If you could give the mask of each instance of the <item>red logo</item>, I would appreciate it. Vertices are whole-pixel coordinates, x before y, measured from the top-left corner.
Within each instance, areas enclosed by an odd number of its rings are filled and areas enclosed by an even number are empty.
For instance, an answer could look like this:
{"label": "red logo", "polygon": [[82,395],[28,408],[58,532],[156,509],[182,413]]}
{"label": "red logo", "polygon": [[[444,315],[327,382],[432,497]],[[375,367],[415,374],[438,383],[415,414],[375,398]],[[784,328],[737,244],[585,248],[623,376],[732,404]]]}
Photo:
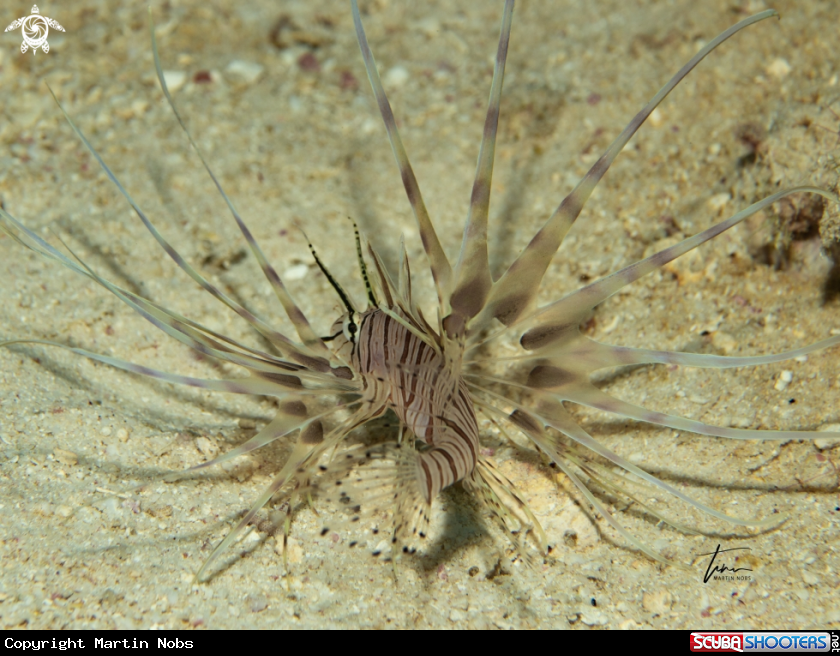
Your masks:
{"label": "red logo", "polygon": [[744,649],[744,641],[742,633],[723,633],[711,632],[707,633],[693,632],[690,637],[690,648],[692,652],[742,652]]}

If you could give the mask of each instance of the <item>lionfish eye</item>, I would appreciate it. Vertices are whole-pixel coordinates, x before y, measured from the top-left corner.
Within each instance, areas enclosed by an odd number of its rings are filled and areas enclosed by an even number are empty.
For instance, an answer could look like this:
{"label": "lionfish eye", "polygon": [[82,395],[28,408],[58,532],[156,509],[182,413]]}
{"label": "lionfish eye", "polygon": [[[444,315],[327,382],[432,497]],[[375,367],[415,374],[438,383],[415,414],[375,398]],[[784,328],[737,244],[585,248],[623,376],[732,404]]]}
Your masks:
{"label": "lionfish eye", "polygon": [[342,329],[345,337],[349,342],[355,343],[355,339],[358,332],[359,315],[355,312],[347,315],[343,322],[343,326]]}

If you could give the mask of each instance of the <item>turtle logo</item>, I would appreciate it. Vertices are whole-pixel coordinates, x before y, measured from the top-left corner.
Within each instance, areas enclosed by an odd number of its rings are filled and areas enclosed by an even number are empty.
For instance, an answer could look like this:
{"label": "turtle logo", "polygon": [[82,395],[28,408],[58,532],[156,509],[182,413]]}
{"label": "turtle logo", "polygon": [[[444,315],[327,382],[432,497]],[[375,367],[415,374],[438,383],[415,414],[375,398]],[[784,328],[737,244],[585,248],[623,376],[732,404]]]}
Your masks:
{"label": "turtle logo", "polygon": [[59,23],[53,19],[40,15],[37,5],[33,5],[30,15],[17,19],[10,24],[4,31],[7,32],[14,30],[20,27],[23,35],[23,42],[21,45],[21,52],[25,54],[31,46],[34,55],[39,47],[46,53],[49,52],[49,44],[47,38],[50,27],[63,32],[66,31]]}

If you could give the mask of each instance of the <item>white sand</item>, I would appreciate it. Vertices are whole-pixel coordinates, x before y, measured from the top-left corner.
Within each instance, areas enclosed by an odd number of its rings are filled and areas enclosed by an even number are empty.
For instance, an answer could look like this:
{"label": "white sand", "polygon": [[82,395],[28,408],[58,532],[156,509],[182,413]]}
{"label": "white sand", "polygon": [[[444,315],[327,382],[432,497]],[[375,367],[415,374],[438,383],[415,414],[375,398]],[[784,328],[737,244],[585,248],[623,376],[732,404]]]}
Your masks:
{"label": "white sand", "polygon": [[[724,534],[690,537],[636,516],[618,513],[635,534],[680,562],[721,547],[748,547],[752,582],[702,582],[705,560],[688,571],[658,565],[632,550],[599,520],[594,523],[534,459],[501,447],[496,456],[542,519],[555,549],[540,572],[503,565],[511,574],[491,576],[505,541],[488,530],[463,492],[445,493],[436,508],[438,532],[429,554],[404,561],[395,583],[391,567],[348,545],[348,536],[318,538],[316,519],[305,509],[294,522],[288,572],[273,538],[236,547],[209,583],[194,586],[191,578],[238,512],[249,506],[280,466],[287,447],[269,448],[237,467],[173,485],[153,481],[155,473],[192,466],[244,439],[273,415],[269,401],[185,390],[132,377],[54,348],[21,346],[0,350],[0,623],[10,627],[555,627],[808,628],[838,625],[838,449],[819,451],[813,443],[744,443],[680,434],[581,412],[581,421],[599,439],[710,504],[745,518],[790,513],[784,526],[757,536],[710,521],[659,495],[675,519]],[[347,215],[354,217],[392,265],[404,234],[422,298],[434,299],[422,251],[358,52],[347,2],[233,3],[179,2],[155,11],[163,66],[180,85],[175,100],[238,208],[312,320],[325,332],[340,310],[334,294],[314,267],[293,222],[302,223],[334,274],[361,298]],[[101,274],[229,336],[258,344],[246,326],[202,292],[166,258],[66,124],[44,85],[45,80],[142,207],[185,256],[241,300],[290,330],[244,243],[165,104],[154,77],[144,2],[119,6],[88,0],[68,8],[40,6],[68,30],[50,39],[51,52],[19,55],[19,34],[4,34],[0,46],[0,198],[8,211],[51,240],[52,229]],[[775,3],[784,18],[755,25],[720,48],[677,89],[617,160],[547,273],[543,302],[639,258],[666,234],[661,216],[673,216],[680,235],[692,234],[783,185],[836,183],[837,138],[826,129],[840,126],[826,106],[840,95],[835,47],[840,34],[836,5],[813,0]],[[703,43],[747,13],[764,9],[764,2],[699,2],[521,2],[515,14],[493,188],[491,259],[497,271],[510,261],[629,119]],[[503,3],[366,1],[365,25],[431,213],[448,253],[455,259],[477,153]],[[838,323],[838,302],[822,303],[828,267],[815,241],[801,243],[791,267],[777,272],[749,256],[744,225],[599,307],[592,336],[614,343],[735,354],[773,353],[825,338]],[[202,362],[94,285],[0,237],[0,337],[43,337],[186,375],[215,377],[227,371]],[[800,361],[725,373],[643,367],[610,380],[609,392],[660,410],[724,425],[763,428],[811,428],[838,422],[838,349]],[[747,121],[770,130],[756,165],[736,167],[748,150],[734,135]],[[281,50],[269,43],[268,30],[285,13],[297,27],[279,34],[290,46]],[[25,5],[4,3],[0,24],[10,24]],[[298,61],[311,51],[321,70],[304,71]],[[210,71],[211,84],[194,83],[200,71]],[[145,482],[144,491],[113,496]]]}

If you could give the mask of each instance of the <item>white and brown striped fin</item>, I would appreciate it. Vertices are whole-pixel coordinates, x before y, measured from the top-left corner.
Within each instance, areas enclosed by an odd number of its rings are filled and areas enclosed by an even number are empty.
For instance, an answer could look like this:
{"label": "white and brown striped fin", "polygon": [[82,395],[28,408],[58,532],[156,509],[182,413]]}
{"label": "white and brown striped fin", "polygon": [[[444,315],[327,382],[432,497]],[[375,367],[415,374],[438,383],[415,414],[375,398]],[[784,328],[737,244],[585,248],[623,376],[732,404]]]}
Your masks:
{"label": "white and brown striped fin", "polygon": [[400,242],[398,280],[398,297],[408,306],[410,315],[414,315],[414,306],[412,292],[412,286],[410,264],[406,253],[404,236],[400,235]]}
{"label": "white and brown striped fin", "polygon": [[756,22],[778,15],[775,10],[766,10],[740,21],[710,41],[686,64],[663,87],[639,112],[597,161],[569,195],[561,203],[545,224],[497,282],[492,286],[486,306],[475,328],[480,330],[493,317],[506,325],[510,325],[531,308],[546,270],[564,238],[575,221],[595,188],[617,156],[653,111],[662,101],[708,54],[733,35]]}
{"label": "white and brown striped fin", "polygon": [[[507,418],[544,452],[550,460],[571,481],[586,500],[604,519],[613,528],[634,547],[651,558],[663,563],[681,565],[673,562],[643,543],[624,527],[593,493],[572,468],[566,457],[566,448],[559,441],[546,430],[544,423],[524,409],[518,408]],[[484,406],[492,411],[504,415],[499,409],[493,406]]]}
{"label": "white and brown striped fin", "polygon": [[351,548],[366,538],[362,532],[371,532],[369,547],[373,556],[384,555],[383,542],[387,545],[388,555],[392,557],[401,553],[414,553],[428,535],[431,506],[424,498],[416,451],[410,441],[381,443],[373,446],[358,446],[337,453],[329,463],[320,466],[319,477],[312,485],[312,497],[340,510],[324,522],[320,531],[322,536],[332,532],[347,533]]}
{"label": "white and brown striped fin", "polygon": [[[299,440],[301,444],[311,446],[320,443],[323,439],[323,420],[338,411],[347,409],[350,405],[340,404],[316,415],[310,415],[307,410],[306,405],[299,399],[285,401],[280,404],[273,419],[252,437],[238,446],[206,462],[201,463],[181,472],[177,472],[169,476],[167,480],[176,480],[184,475],[226,462],[259,449],[282,437],[287,436],[300,428]],[[314,435],[321,435],[320,439],[315,440]]]}
{"label": "white and brown striped fin", "polygon": [[478,158],[477,168],[470,199],[470,205],[459,256],[454,273],[454,286],[450,300],[452,315],[445,320],[445,328],[450,337],[464,332],[468,323],[483,309],[492,285],[487,248],[487,231],[496,139],[498,128],[503,81],[511,30],[514,0],[506,0],[489,99]]}
{"label": "white and brown striped fin", "polygon": [[368,77],[393,150],[407,196],[415,217],[423,246],[428,257],[431,271],[435,282],[440,306],[447,307],[452,277],[452,269],[441,245],[422,197],[418,183],[398,131],[395,118],[381,82],[373,55],[367,41],[358,6],[357,0],[351,0],[353,18],[358,40]]}
{"label": "white and brown striped fin", "polygon": [[[204,580],[204,576],[212,562],[232,544],[253,521],[259,511],[271,500],[288,504],[290,514],[299,500],[311,500],[314,491],[318,489],[318,480],[329,472],[329,467],[323,463],[324,455],[335,449],[347,435],[360,425],[368,421],[370,417],[361,410],[357,410],[354,414],[338,424],[325,435],[323,426],[320,419],[306,420],[291,453],[280,471],[237,524],[214,549],[195,576],[197,581]],[[305,412],[305,408],[297,408],[298,416]],[[287,522],[285,530],[289,530]]]}
{"label": "white and brown striped fin", "polygon": [[255,239],[219,182],[185,124],[170,94],[161,65],[152,18],[151,8],[149,8],[149,19],[155,70],[165,97],[172,111],[209,176],[229,209],[258,263],[302,341],[305,346],[321,357],[332,358],[332,354],[325,344],[312,328],[304,314],[288,292],[279,275],[267,260]]}
{"label": "white and brown striped fin", "polygon": [[450,303],[452,314],[444,320],[444,326],[450,337],[464,333],[467,325],[484,307],[493,282],[490,272],[490,264],[487,253],[487,221],[490,210],[490,190],[493,180],[493,162],[496,151],[496,136],[499,126],[499,111],[502,100],[502,86],[505,75],[505,63],[510,42],[510,30],[513,19],[513,0],[506,0],[495,64],[493,70],[493,81],[490,86],[490,94],[484,126],[470,201],[470,208],[461,243],[461,250],[455,270],[455,280]]}
{"label": "white and brown striped fin", "polygon": [[316,371],[328,371],[330,367],[330,359],[313,353],[310,349],[303,345],[294,342],[284,335],[271,327],[262,319],[258,317],[231,298],[210,282],[195,269],[186,260],[163,236],[133,199],[82,132],[75,124],[50,89],[52,95],[72,129],[88,150],[111,181],[127,201],[141,221],[171,259],[201,287],[245,320],[282,353],[293,361]]}
{"label": "white and brown striped fin", "polygon": [[567,327],[579,325],[595,306],[601,303],[627,285],[658,269],[680,256],[694,249],[782,199],[795,193],[810,193],[819,195],[833,201],[837,197],[826,191],[812,186],[801,186],[777,192],[751,205],[743,210],[699,233],[588,285],[555,302],[542,307],[524,320],[524,324],[538,324],[523,334],[520,343],[527,350],[538,350],[550,345]]}
{"label": "white and brown striped fin", "polygon": [[[528,407],[481,386],[473,385],[476,392],[514,407],[514,411],[507,418],[528,437],[574,484],[601,516],[635,547],[660,562],[674,563],[633,537],[591,492],[574,471],[567,457],[567,448],[557,435],[563,435],[593,455],[599,456],[609,463],[626,471],[642,481],[663,490],[709,516],[737,525],[767,528],[779,524],[783,519],[778,516],[764,520],[744,519],[729,515],[694,499],[681,490],[655,477],[612,451],[593,438],[575,421],[563,407],[561,402],[547,393],[537,394],[539,401],[537,407]],[[477,401],[486,411],[504,415],[503,411],[492,403]]]}
{"label": "white and brown striped fin", "polygon": [[514,547],[514,560],[518,558],[522,562],[533,569],[537,563],[532,550],[528,544],[528,536],[532,538],[533,544],[542,556],[548,554],[548,539],[542,526],[514,485],[498,468],[490,458],[481,456],[472,475],[464,480],[464,486],[473,492],[491,514],[497,524],[506,534]]}
{"label": "white and brown striped fin", "polygon": [[[352,380],[352,373],[345,367],[325,368],[316,362],[314,371],[297,362],[288,362],[271,355],[240,344],[203,326],[134,293],[123,289],[103,278],[76,256],[75,262],[49,244],[0,207],[0,229],[26,247],[46,258],[51,259],[76,272],[91,279],[112,293],[161,331],[208,357],[238,365],[286,390],[302,391],[308,387],[313,390],[326,389],[352,391],[358,387]],[[164,379],[169,375],[159,371],[154,374],[129,368],[131,363],[117,364],[118,360],[112,359],[107,364]],[[200,387],[186,380],[175,380],[178,376],[172,375],[170,381]],[[246,387],[258,385],[258,381],[242,382]],[[95,354],[79,350],[80,354],[91,357]]]}
{"label": "white and brown striped fin", "polygon": [[375,270],[377,275],[370,280],[373,285],[378,291],[383,300],[382,306],[390,307],[395,307],[398,298],[398,289],[393,282],[387,270],[378,254],[369,241],[367,244],[369,254],[374,263]]}

